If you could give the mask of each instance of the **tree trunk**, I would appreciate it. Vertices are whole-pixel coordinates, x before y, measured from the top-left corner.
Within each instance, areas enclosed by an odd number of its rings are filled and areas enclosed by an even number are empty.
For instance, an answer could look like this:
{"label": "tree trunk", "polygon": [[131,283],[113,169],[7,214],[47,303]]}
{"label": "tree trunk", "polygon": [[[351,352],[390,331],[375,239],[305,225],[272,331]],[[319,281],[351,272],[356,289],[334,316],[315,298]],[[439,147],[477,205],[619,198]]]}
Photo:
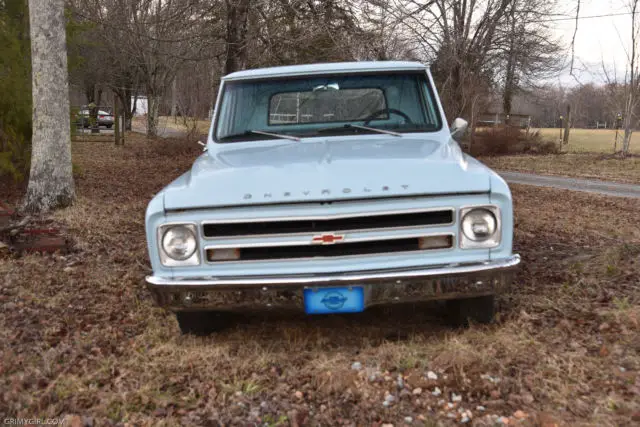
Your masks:
{"label": "tree trunk", "polygon": [[629,126],[625,126],[624,139],[623,138],[622,151],[622,156],[625,157],[627,156],[629,152],[630,142],[632,135],[633,131],[631,128],[630,123]]}
{"label": "tree trunk", "polygon": [[116,95],[114,98],[113,110],[114,120],[114,138],[115,144],[116,146],[120,145],[120,125],[119,112],[118,105],[119,99]]}
{"label": "tree trunk", "polygon": [[621,153],[622,157],[626,157],[628,155],[631,137],[633,132],[632,124],[634,111],[634,106],[635,102],[634,97],[634,89],[630,88],[628,93],[625,107],[624,122],[624,135],[621,149]]}
{"label": "tree trunk", "polygon": [[567,145],[569,142],[571,123],[571,105],[567,103],[567,110],[565,120],[565,129],[563,139],[563,145]]}
{"label": "tree trunk", "polygon": [[132,98],[132,92],[129,88],[124,91],[123,107],[124,109],[124,120],[125,122],[124,127],[126,131],[132,131],[132,119],[136,112],[136,108],[137,96],[135,97],[136,103]]}
{"label": "tree trunk", "polygon": [[248,15],[250,0],[227,0],[227,17],[226,40],[226,47],[227,51],[224,72],[225,75],[238,70],[244,67],[246,62],[246,36],[248,24]]}
{"label": "tree trunk", "polygon": [[174,120],[174,122],[176,121],[177,103],[177,77],[173,79],[172,86],[171,107],[171,116]]}
{"label": "tree trunk", "polygon": [[32,212],[45,212],[49,210],[70,205],[75,196],[71,157],[69,96],[64,5],[64,0],[29,0],[32,67],[33,131],[32,142],[31,167],[25,205],[25,210]]}
{"label": "tree trunk", "polygon": [[131,90],[127,89],[121,89],[115,90],[114,88],[114,93],[121,103],[122,109],[122,119],[121,130],[124,136],[124,131],[131,131],[133,111],[132,110]]}
{"label": "tree trunk", "polygon": [[158,123],[158,119],[160,99],[157,95],[149,93],[147,98],[148,100],[147,123],[147,138],[153,138],[157,137]]}
{"label": "tree trunk", "polygon": [[515,79],[516,57],[516,21],[515,16],[516,2],[514,2],[512,6],[510,15],[511,25],[509,37],[509,47],[505,76],[505,82],[503,96],[503,113],[507,116],[511,114],[512,102],[515,90]]}

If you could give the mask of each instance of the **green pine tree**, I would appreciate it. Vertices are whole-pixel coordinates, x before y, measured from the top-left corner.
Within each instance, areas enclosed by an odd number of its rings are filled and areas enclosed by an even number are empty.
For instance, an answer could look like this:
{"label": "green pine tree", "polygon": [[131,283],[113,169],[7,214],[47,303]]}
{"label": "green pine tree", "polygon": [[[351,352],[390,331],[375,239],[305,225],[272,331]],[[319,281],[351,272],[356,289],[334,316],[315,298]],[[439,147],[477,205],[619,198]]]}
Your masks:
{"label": "green pine tree", "polygon": [[0,177],[8,174],[16,180],[22,180],[29,166],[29,152],[30,148],[32,112],[31,107],[31,84],[29,22],[27,0],[0,0],[0,155]]}

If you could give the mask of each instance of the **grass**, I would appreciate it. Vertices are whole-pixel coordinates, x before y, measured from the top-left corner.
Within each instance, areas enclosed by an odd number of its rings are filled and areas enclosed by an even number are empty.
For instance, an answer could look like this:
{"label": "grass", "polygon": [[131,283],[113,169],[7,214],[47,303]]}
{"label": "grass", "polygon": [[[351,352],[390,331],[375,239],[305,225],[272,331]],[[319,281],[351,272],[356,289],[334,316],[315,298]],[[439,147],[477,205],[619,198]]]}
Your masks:
{"label": "grass", "polygon": [[[611,129],[571,129],[569,145],[563,148],[572,153],[583,153],[587,152],[600,153],[613,153],[616,131]],[[558,141],[560,137],[560,129],[556,128],[543,128],[541,129],[532,129],[532,131],[539,131],[541,136],[545,139],[551,141]],[[633,132],[630,147],[632,153],[640,154],[640,133]],[[619,132],[619,138],[616,150],[620,150],[622,138],[624,131]]]}
{"label": "grass", "polygon": [[[144,285],[144,275],[149,273],[143,222],[146,204],[153,194],[189,167],[200,151],[195,144],[173,140],[148,143],[144,136],[129,135],[126,148],[95,142],[74,142],[73,157],[85,173],[77,180],[77,204],[52,216],[74,243],[74,251],[66,255],[0,256],[0,411],[3,417],[48,418],[64,416],[79,422],[79,416],[93,417],[98,425],[128,424],[133,425],[344,425],[401,424],[410,416],[414,425],[456,425],[461,417],[458,408],[472,411],[474,425],[496,425],[497,416],[511,416],[520,409],[528,418],[524,425],[570,425],[597,426],[632,425],[640,414],[640,231],[637,226],[638,201],[547,189],[513,186],[516,213],[515,250],[523,255],[524,265],[511,292],[501,298],[497,324],[457,330],[445,326],[437,303],[373,309],[359,315],[316,317],[282,313],[242,316],[235,327],[202,339],[180,335],[173,315],[155,307]],[[463,398],[448,408],[452,391]],[[388,393],[396,398],[388,408],[382,405]],[[18,200],[18,192],[0,195],[2,199]],[[350,369],[354,360],[363,363],[361,372]],[[428,370],[438,374],[438,380],[427,379]],[[405,389],[398,389],[398,375],[403,377]],[[431,394],[437,386],[443,395]]]}
{"label": "grass", "polygon": [[584,178],[589,178],[640,184],[640,157],[630,157],[623,159],[592,153],[564,153],[566,154],[534,155],[518,155],[483,157],[479,159],[492,168],[499,170],[505,170],[534,173],[546,175],[557,175]]}
{"label": "grass", "polygon": [[194,128],[196,132],[200,134],[207,134],[209,130],[210,124],[210,120],[206,120],[186,118],[186,122],[182,117],[178,117],[174,120],[172,117],[166,116],[160,116],[159,119],[159,128],[167,128],[175,130],[182,131],[186,132]]}
{"label": "grass", "polygon": [[[615,137],[615,130],[598,129],[571,129],[570,145],[563,147],[563,153],[557,154],[523,154],[496,156],[483,156],[479,159],[494,169],[552,175],[597,179],[629,183],[640,183],[640,133],[636,132],[632,135],[631,150],[632,156],[622,159],[618,156],[613,156],[613,141]],[[539,129],[532,132],[539,131],[542,138],[549,141],[557,141],[559,137],[559,129]],[[620,150],[620,143],[616,149]]]}

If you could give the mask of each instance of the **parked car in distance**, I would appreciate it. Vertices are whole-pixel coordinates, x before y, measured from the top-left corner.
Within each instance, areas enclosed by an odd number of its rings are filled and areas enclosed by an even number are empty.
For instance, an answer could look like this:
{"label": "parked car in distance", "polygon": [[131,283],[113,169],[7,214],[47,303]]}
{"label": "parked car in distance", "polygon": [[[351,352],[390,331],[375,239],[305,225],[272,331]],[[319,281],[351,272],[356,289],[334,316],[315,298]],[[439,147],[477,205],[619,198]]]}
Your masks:
{"label": "parked car in distance", "polygon": [[225,326],[224,312],[262,307],[277,310],[293,306],[312,314],[357,313],[372,305],[430,300],[444,300],[452,321],[490,322],[494,315],[494,296],[507,288],[521,257],[512,253],[513,215],[511,192],[503,179],[481,163],[463,153],[455,139],[465,133],[466,121],[457,118],[449,127],[429,70],[423,64],[408,62],[363,62],[291,66],[243,71],[223,77],[205,150],[189,171],[172,182],[151,200],[146,211],[146,235],[153,274],[145,279],[157,303],[175,312],[182,332],[204,334]]}
{"label": "parked car in distance", "polygon": [[[106,111],[102,110],[98,110],[97,121],[98,125],[107,127],[108,129],[112,128],[114,122],[114,118],[112,114]],[[90,119],[90,109],[82,109],[77,113],[76,123],[86,128],[90,127],[91,120]]]}

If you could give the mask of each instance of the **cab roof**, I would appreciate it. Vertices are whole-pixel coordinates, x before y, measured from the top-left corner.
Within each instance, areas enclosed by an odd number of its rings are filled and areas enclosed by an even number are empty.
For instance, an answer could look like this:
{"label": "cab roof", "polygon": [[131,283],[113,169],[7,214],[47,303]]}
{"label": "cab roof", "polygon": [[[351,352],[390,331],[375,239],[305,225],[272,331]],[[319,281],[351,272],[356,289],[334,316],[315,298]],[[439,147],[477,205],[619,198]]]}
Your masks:
{"label": "cab roof", "polygon": [[423,71],[427,69],[427,66],[421,63],[404,61],[363,61],[361,62],[348,62],[326,63],[285,66],[255,69],[240,71],[229,74],[223,77],[223,81],[232,81],[256,79],[299,76],[304,75],[356,73],[360,72],[411,71]]}

